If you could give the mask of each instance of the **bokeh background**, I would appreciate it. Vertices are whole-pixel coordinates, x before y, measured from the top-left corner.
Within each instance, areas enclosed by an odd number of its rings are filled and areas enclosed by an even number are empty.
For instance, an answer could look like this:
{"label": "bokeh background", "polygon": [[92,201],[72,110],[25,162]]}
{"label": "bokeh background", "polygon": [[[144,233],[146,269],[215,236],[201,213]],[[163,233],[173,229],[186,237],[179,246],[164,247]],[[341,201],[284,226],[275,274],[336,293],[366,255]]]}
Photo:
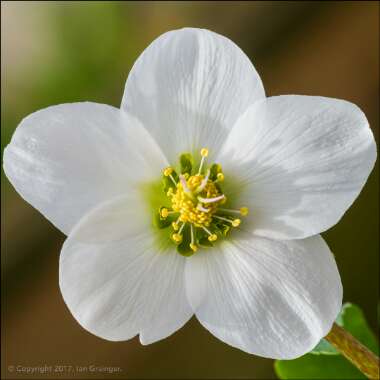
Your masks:
{"label": "bokeh background", "polygon": [[[15,128],[22,118],[39,109],[55,104],[87,100],[119,106],[125,81],[133,62],[151,41],[165,31],[188,26],[207,28],[227,36],[239,45],[253,61],[262,78],[268,95],[289,94],[304,94],[343,98],[357,104],[365,112],[378,142],[379,108],[379,2],[373,2],[150,2],[17,2],[3,1],[1,7],[1,150],[7,145]],[[253,378],[267,379],[275,377],[272,360],[251,356],[224,344],[212,336],[194,319],[168,339],[149,346],[141,346],[136,338],[128,342],[113,343],[102,340],[84,331],[71,316],[62,299],[58,285],[58,261],[60,249],[65,237],[16,193],[2,172],[1,176],[2,288],[2,378],[70,378],[75,375],[66,372],[28,375],[8,371],[8,366],[53,366],[58,365],[120,367],[122,372],[111,374],[104,372],[75,374],[76,378]],[[378,165],[363,192],[338,225],[323,235],[335,254],[344,286],[344,298],[363,307],[372,329],[377,330],[379,240]]]}

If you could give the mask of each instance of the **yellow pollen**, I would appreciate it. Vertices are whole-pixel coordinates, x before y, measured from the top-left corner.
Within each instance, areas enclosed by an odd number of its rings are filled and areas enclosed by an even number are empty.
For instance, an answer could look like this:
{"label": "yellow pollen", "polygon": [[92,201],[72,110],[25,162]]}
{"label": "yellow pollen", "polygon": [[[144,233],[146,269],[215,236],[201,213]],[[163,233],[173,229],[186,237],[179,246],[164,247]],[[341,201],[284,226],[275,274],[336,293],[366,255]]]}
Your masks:
{"label": "yellow pollen", "polygon": [[172,238],[175,242],[180,243],[182,240],[182,235],[178,234],[179,233],[174,233],[173,235],[172,233]]}
{"label": "yellow pollen", "polygon": [[[186,182],[186,186],[191,193],[185,192],[183,185],[180,181],[176,187],[176,191],[170,194],[173,212],[180,212],[180,221],[194,224],[197,226],[209,226],[212,221],[212,215],[216,212],[217,208],[221,201],[222,200],[210,203],[203,203],[197,200],[196,196],[190,195],[195,192],[204,179],[204,175],[198,175],[190,176]],[[213,182],[209,180],[200,194],[204,195],[208,198],[214,198],[221,195],[221,194]]]}
{"label": "yellow pollen", "polygon": [[240,225],[241,221],[240,219],[236,219],[231,222],[231,223],[233,227],[238,227]]}
{"label": "yellow pollen", "polygon": [[217,239],[217,235],[215,234],[213,234],[209,236],[208,239],[210,242],[216,241]]}
{"label": "yellow pollen", "polygon": [[169,212],[167,208],[162,208],[160,213],[162,218],[167,218],[169,214]]}
{"label": "yellow pollen", "polygon": [[246,207],[241,207],[240,210],[241,215],[244,216],[248,215],[249,209]]}
{"label": "yellow pollen", "polygon": [[207,148],[202,148],[204,149],[201,149],[200,153],[202,157],[207,157],[209,152]]}
{"label": "yellow pollen", "polygon": [[169,176],[172,174],[173,170],[174,169],[170,167],[166,167],[168,168],[165,168],[163,172],[164,176],[168,177]]}
{"label": "yellow pollen", "polygon": [[198,248],[197,245],[196,245],[192,243],[191,242],[190,247],[194,252],[196,252]]}
{"label": "yellow pollen", "polygon": [[224,180],[224,174],[222,173],[218,173],[217,176],[217,180],[221,182]]}
{"label": "yellow pollen", "polygon": [[177,223],[176,222],[172,222],[172,226],[174,230],[174,231],[178,231],[179,229],[179,227]]}

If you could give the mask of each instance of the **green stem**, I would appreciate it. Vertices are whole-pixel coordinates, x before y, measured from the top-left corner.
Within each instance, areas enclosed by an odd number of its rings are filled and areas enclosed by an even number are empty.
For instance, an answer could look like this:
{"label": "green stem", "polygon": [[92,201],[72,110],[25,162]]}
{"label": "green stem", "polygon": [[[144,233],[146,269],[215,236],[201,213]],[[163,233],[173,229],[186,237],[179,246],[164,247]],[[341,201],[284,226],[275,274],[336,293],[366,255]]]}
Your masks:
{"label": "green stem", "polygon": [[330,332],[325,338],[332,345],[366,376],[370,379],[379,379],[379,358],[357,340],[349,333],[341,327],[334,323]]}

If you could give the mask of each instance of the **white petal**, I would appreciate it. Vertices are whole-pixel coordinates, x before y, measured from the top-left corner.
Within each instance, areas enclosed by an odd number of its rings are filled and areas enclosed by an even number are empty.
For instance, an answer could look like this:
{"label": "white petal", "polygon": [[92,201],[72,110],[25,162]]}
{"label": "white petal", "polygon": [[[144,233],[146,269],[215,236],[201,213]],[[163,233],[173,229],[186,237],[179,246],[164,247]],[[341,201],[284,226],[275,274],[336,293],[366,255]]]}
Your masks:
{"label": "white petal", "polygon": [[[252,106],[238,121],[227,140],[219,159],[225,170],[226,178],[231,174],[235,179],[234,187],[231,192],[239,191],[239,203],[250,208],[251,229],[258,235],[281,239],[303,238],[314,235],[329,228],[337,223],[361,191],[374,165],[376,158],[376,145],[365,115],[354,104],[341,100],[320,97],[298,96],[278,96],[261,101]],[[232,197],[227,187],[224,191]]]}
{"label": "white petal", "polygon": [[165,33],[159,37],[143,52],[134,65],[128,78],[122,103],[122,108],[140,119],[157,141],[171,162],[177,159],[179,153],[197,150],[205,146],[210,149],[211,153],[217,150],[237,119],[253,101],[266,97],[261,80],[250,61],[240,48],[227,38],[210,31],[201,29],[186,28]]}
{"label": "white petal", "polygon": [[139,333],[141,341],[146,344],[162,339],[173,333],[183,325],[193,314],[186,297],[184,274],[186,259],[175,252],[170,241],[160,241],[153,230],[150,216],[142,199],[134,192],[127,197],[121,197],[105,203],[91,211],[74,228],[64,245],[60,259],[60,288],[65,301],[72,314],[85,329],[102,338],[116,341],[129,339]]}
{"label": "white petal", "polygon": [[137,181],[143,181],[158,175],[167,162],[153,140],[138,121],[116,108],[106,105],[86,102],[53,106],[31,114],[20,123],[4,153],[4,170],[9,180],[24,199],[30,203],[67,235],[73,226],[86,212],[99,203],[124,193]]}
{"label": "white petal", "polygon": [[285,241],[277,241],[247,235],[232,243],[228,242],[222,243],[220,249],[194,255],[187,263],[186,272],[188,295],[198,319],[210,332],[223,341],[246,352],[270,358],[291,359],[302,355],[311,350],[329,331],[341,307],[342,297],[342,287],[338,271],[333,257],[322,238],[317,236],[303,240]]}

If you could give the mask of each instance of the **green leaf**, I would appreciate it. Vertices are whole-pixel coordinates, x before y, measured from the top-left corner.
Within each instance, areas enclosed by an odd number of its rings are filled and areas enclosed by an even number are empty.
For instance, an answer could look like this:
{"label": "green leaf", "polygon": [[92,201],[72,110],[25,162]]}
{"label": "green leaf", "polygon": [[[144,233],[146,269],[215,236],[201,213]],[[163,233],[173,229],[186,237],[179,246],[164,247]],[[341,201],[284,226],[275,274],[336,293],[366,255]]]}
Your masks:
{"label": "green leaf", "polygon": [[[312,352],[294,360],[279,360],[275,361],[275,369],[277,376],[281,379],[304,379],[308,378],[317,379],[365,379],[366,377],[354,366],[337,351],[324,339],[314,348]],[[346,303],[336,320],[337,324],[343,327],[362,343],[372,351],[378,354],[378,344],[376,339],[369,327],[366,321],[363,313],[359,307],[350,303]]]}
{"label": "green leaf", "polygon": [[193,164],[193,159],[191,154],[189,153],[185,153],[180,155],[180,162],[181,172],[182,174],[187,173],[188,173],[191,175]]}

